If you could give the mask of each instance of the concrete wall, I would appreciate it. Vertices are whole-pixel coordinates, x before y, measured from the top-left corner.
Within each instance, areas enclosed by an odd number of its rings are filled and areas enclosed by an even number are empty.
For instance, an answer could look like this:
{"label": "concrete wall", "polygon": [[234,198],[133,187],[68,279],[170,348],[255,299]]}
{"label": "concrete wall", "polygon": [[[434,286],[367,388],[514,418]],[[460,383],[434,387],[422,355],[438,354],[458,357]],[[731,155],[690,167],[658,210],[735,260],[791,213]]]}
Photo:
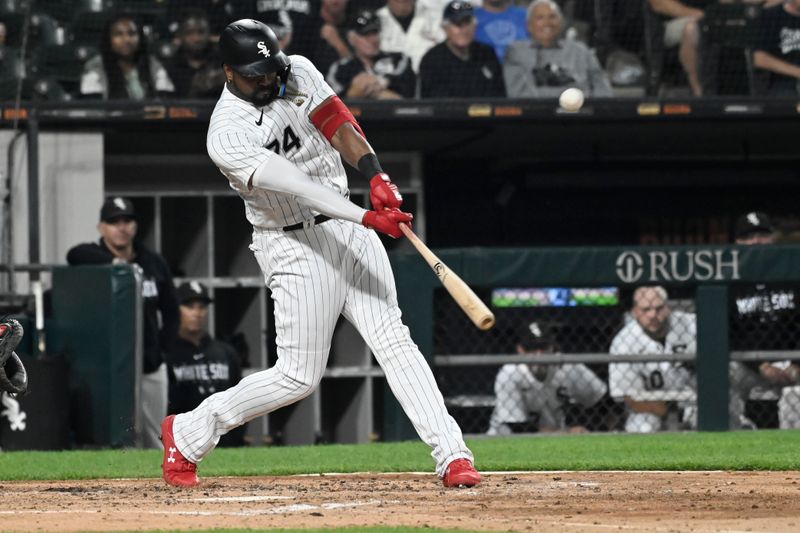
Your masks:
{"label": "concrete wall", "polygon": [[[40,262],[46,264],[65,264],[66,251],[73,245],[98,238],[96,227],[104,194],[103,137],[101,133],[55,133],[41,132],[39,140],[39,190]],[[28,244],[29,236],[27,139],[24,135],[16,144],[12,154],[14,165],[10,183],[11,201],[11,257],[5,249],[1,251],[3,264],[27,264],[30,260]],[[9,144],[15,135],[13,131],[0,131],[0,168],[4,177],[7,173]],[[17,274],[15,281],[17,292],[28,292],[28,274]],[[2,275],[3,288],[8,289],[7,277]],[[50,276],[44,278],[47,286]]]}

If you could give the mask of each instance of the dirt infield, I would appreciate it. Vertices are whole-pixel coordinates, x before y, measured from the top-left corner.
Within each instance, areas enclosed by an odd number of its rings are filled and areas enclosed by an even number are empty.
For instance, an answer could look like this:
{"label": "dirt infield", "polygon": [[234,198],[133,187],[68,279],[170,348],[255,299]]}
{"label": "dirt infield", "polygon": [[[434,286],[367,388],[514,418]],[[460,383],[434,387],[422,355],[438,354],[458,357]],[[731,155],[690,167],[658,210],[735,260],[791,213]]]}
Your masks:
{"label": "dirt infield", "polygon": [[169,488],[159,480],[102,480],[63,482],[0,482],[0,530],[53,532],[217,528],[331,527],[361,525],[401,525],[505,531],[567,532],[616,530],[631,531],[705,531],[800,532],[800,472],[560,472],[552,473],[497,473],[485,475],[482,486],[472,489],[443,489],[434,475],[410,474],[374,475],[330,475],[303,477],[207,478],[199,489],[184,490]]}

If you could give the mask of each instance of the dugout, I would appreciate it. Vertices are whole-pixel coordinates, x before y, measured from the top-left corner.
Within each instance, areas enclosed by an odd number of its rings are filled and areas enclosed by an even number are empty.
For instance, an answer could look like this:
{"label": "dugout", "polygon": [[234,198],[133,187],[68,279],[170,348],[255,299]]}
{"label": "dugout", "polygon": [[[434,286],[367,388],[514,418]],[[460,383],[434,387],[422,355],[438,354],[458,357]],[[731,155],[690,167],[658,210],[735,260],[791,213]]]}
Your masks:
{"label": "dugout", "polygon": [[[393,103],[352,102],[352,107],[389,172],[398,182],[416,216],[416,228],[435,250],[480,246],[492,254],[495,248],[522,250],[547,246],[721,245],[730,241],[733,218],[751,208],[768,211],[788,234],[797,222],[798,173],[797,160],[798,107],[795,101],[728,97],[697,100],[622,99],[588,101],[580,113],[566,115],[552,101],[412,101]],[[165,255],[178,279],[197,279],[211,285],[216,303],[212,311],[212,330],[218,335],[241,335],[255,369],[274,361],[270,324],[270,301],[247,247],[248,231],[239,202],[205,153],[205,127],[213,105],[208,102],[152,102],[88,103],[2,105],[2,139],[13,144],[0,163],[11,170],[17,202],[13,208],[15,262],[45,265],[63,264],[67,248],[95,236],[96,208],[107,194],[131,195],[142,218],[140,232],[148,245]],[[285,442],[361,442],[410,436],[390,420],[391,401],[383,399],[384,381],[369,363],[369,355],[343,324],[342,349],[333,359],[329,383],[342,380],[342,396],[324,384],[312,407],[301,407],[259,427],[257,444],[279,437]],[[398,285],[408,286],[404,270],[417,273],[423,287],[431,277],[423,267],[407,267],[402,242],[385,241],[396,254]],[[431,318],[429,310],[406,311],[416,339],[420,334],[418,321]],[[365,183],[355,174],[351,180],[354,201],[366,202]],[[17,289],[26,291],[28,275],[16,273]],[[507,271],[511,256],[494,264],[498,271]],[[18,118],[23,134],[16,137],[10,128]],[[436,353],[427,340],[419,341],[431,355]],[[324,398],[342,398],[335,406]],[[316,420],[310,430],[304,421]],[[459,260],[452,267],[461,274]]]}

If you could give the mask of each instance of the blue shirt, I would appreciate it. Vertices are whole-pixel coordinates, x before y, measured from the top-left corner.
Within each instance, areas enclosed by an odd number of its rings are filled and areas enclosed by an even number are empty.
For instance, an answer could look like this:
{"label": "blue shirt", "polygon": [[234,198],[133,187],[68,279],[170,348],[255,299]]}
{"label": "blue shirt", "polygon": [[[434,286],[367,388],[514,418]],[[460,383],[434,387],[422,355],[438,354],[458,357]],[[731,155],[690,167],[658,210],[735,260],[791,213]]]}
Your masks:
{"label": "blue shirt", "polygon": [[482,8],[476,8],[475,13],[477,24],[475,39],[480,42],[493,46],[498,58],[502,62],[508,45],[517,40],[526,40],[530,38],[527,28],[527,13],[523,7],[512,6],[502,13],[491,13]]}

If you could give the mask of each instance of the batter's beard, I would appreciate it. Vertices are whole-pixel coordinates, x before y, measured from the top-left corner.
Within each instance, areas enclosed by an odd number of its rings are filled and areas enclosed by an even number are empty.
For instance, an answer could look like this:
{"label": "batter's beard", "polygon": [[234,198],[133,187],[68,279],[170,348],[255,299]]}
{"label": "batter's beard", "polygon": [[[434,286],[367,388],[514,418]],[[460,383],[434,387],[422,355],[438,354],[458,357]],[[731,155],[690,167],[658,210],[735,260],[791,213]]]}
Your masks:
{"label": "batter's beard", "polygon": [[258,107],[262,107],[268,104],[277,98],[277,81],[270,86],[268,90],[260,91],[262,90],[257,91],[258,93],[264,95],[259,97],[254,94],[248,96],[238,89],[232,82],[228,82],[227,85],[228,89],[236,96],[253,104]]}

